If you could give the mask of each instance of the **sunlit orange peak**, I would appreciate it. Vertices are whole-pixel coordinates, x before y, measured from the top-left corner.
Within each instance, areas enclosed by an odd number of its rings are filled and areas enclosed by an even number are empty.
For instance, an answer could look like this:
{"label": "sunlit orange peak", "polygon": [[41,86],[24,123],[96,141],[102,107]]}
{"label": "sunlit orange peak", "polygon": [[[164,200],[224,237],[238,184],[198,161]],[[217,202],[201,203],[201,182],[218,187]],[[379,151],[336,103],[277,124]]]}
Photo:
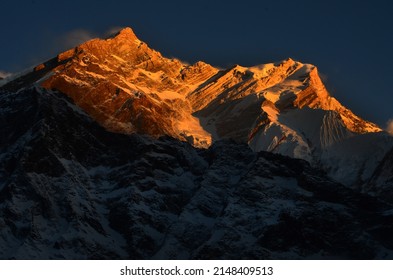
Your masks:
{"label": "sunlit orange peak", "polygon": [[131,37],[133,38],[137,38],[133,30],[129,27],[126,27],[122,29],[113,37],[120,38],[125,37],[129,38]]}

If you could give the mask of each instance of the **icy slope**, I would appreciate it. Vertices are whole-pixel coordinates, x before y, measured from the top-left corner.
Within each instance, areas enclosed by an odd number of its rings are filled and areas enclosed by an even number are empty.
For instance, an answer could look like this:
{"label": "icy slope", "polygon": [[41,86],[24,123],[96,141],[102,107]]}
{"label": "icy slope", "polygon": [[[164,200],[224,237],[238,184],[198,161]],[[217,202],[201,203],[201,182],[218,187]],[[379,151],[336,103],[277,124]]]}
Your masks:
{"label": "icy slope", "polygon": [[363,185],[365,192],[369,192],[382,197],[390,202],[393,202],[393,195],[391,191],[393,187],[393,149],[392,149],[386,153],[383,159],[373,173],[370,179]]}
{"label": "icy slope", "polygon": [[392,137],[386,133],[381,132],[379,133],[374,133],[358,135],[354,137],[333,145],[327,150],[323,151],[320,162],[322,168],[327,171],[330,176],[341,183],[359,188],[359,187],[368,182],[371,177],[386,155],[391,149],[393,145]]}

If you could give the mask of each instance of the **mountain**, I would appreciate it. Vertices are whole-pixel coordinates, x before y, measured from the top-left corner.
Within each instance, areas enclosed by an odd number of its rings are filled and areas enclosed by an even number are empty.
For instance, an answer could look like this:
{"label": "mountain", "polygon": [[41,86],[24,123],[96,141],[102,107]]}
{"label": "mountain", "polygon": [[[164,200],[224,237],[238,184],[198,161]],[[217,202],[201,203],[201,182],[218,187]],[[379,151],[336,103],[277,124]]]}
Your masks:
{"label": "mountain", "polygon": [[[211,143],[209,135],[201,128],[197,119],[191,115],[191,109],[189,103],[185,101],[181,91],[189,91],[188,87],[194,87],[199,81],[189,81],[189,83],[176,83],[175,78],[180,75],[180,70],[183,66],[178,60],[165,58],[159,53],[151,49],[144,43],[138,40],[130,28],[125,28],[115,38],[104,40],[97,39],[89,41],[73,49],[63,53],[43,64],[36,66],[34,71],[2,88],[16,90],[32,83],[36,83],[47,89],[52,89],[60,91],[72,98],[74,102],[108,130],[129,134],[133,132],[150,135],[156,137],[167,135],[173,136],[184,141],[195,138],[195,143],[205,147]],[[184,69],[183,74],[190,71],[198,71],[198,66]],[[212,74],[216,71],[211,67]],[[203,73],[202,80],[207,73]]]}
{"label": "mountain", "polygon": [[[389,137],[376,125],[357,116],[330,96],[319,76],[315,66],[288,59],[281,62],[248,67],[236,65],[228,69],[219,69],[203,62],[188,65],[176,59],[168,59],[138,39],[130,28],[125,28],[113,37],[106,39],[94,39],[65,52],[38,66],[31,72],[4,85],[1,89],[14,91],[35,84],[46,89],[59,91],[71,98],[75,103],[107,130],[127,134],[137,133],[158,137],[167,135],[199,147],[208,148],[215,140],[232,139],[240,143],[247,143],[255,151],[268,151],[306,160],[316,166],[323,166],[330,176],[349,185],[357,184],[360,179],[369,175],[393,144]],[[372,133],[375,141],[385,143],[374,156],[375,160],[366,171],[362,170],[368,157],[361,157],[352,169],[351,176],[342,176],[336,171],[345,169],[348,162],[340,160],[345,156],[350,159],[354,153],[361,153],[363,148],[353,153],[342,154],[348,139],[359,137]]]}
{"label": "mountain", "polygon": [[228,140],[219,140],[207,149],[197,149],[186,143],[170,137],[152,138],[136,134],[126,135],[109,132],[100,126],[63,94],[34,87],[14,93],[1,93],[0,130],[5,137],[0,138],[0,259],[251,259],[377,259],[393,257],[392,216],[389,205],[377,198],[352,190],[329,179],[323,172],[312,167],[305,161],[265,152],[254,153],[247,145]]}
{"label": "mountain", "polygon": [[329,94],[318,74],[317,67],[288,59],[280,62],[248,67],[236,66],[221,70],[202,61],[190,65],[175,59],[168,59],[138,39],[130,28],[125,28],[113,37],[88,41],[37,66],[0,82],[0,258],[9,259],[301,259],[393,259],[391,188],[392,137],[373,124],[358,117]]}

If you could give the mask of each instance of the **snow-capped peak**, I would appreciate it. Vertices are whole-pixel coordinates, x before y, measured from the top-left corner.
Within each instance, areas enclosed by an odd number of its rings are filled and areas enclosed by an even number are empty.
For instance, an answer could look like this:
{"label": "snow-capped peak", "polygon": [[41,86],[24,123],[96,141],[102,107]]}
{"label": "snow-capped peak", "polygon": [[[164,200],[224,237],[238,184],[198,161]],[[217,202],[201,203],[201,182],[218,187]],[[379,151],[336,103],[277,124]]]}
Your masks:
{"label": "snow-capped peak", "polygon": [[109,130],[128,134],[133,133],[148,134],[155,137],[166,135],[188,142],[196,146],[206,147],[216,140],[228,138],[247,143],[256,151],[267,150],[312,161],[320,156],[321,151],[356,135],[382,131],[379,127],[358,117],[329,94],[320,77],[316,66],[299,62],[289,58],[280,62],[263,64],[251,67],[236,65],[227,69],[219,69],[200,61],[192,65],[186,64],[177,59],[166,58],[138,39],[131,28],[125,28],[109,39],[93,39],[59,55],[55,58],[36,67],[34,72],[17,82],[8,84],[4,87],[11,90],[34,81],[46,89],[57,90],[65,94],[103,126]]}
{"label": "snow-capped peak", "polygon": [[130,27],[127,27],[123,28],[117,33],[112,37],[116,38],[128,38],[137,39],[137,37],[134,32]]}

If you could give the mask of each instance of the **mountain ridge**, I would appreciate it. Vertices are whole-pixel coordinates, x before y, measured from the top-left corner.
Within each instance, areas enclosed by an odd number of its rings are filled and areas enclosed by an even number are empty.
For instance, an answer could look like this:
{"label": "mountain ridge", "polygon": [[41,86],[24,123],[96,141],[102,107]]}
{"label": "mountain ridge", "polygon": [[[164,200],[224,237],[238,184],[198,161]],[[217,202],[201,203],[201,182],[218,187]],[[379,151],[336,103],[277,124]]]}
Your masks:
{"label": "mountain ridge", "polygon": [[393,259],[392,224],[393,141],[391,137],[372,124],[362,120],[330,97],[320,78],[316,67],[289,59],[252,67],[233,66],[228,69],[219,69],[203,62],[190,65],[175,59],[168,59],[138,40],[132,31],[127,29],[106,40],[94,39],[63,53],[25,73],[10,79],[0,89],[0,259]]}
{"label": "mountain ridge", "polygon": [[[35,67],[33,71],[2,86],[0,90],[10,90],[15,91],[33,84],[46,89],[59,91],[71,98],[74,102],[101,125],[112,132],[129,134],[136,133],[158,137],[166,135],[188,142],[197,147],[207,148],[215,141],[229,138],[239,142],[246,143],[255,151],[270,151],[297,158],[304,159],[314,164],[318,164],[331,153],[332,148],[357,135],[376,133],[375,139],[383,137],[381,128],[370,122],[361,119],[331,96],[319,76],[317,66],[301,63],[290,58],[277,63],[270,63],[249,67],[235,65],[227,69],[220,69],[200,61],[190,65],[175,59],[166,58],[143,42],[139,40],[131,28],[124,28],[112,37],[105,39],[93,39],[60,54],[56,57]],[[329,162],[321,162],[325,169],[332,170],[336,158]],[[387,144],[386,149],[380,151],[375,166],[389,148]]]}
{"label": "mountain ridge", "polygon": [[[217,68],[203,62],[198,62],[193,65],[186,65],[176,59],[166,59],[158,52],[149,48],[147,44],[139,40],[131,28],[127,27],[108,39],[93,39],[58,55],[57,60],[60,65],[42,64],[35,67],[35,71],[46,69],[51,70],[62,65],[77,59],[80,65],[85,67],[85,71],[91,73],[103,70],[98,68],[102,66],[93,63],[87,64],[92,56],[100,62],[111,64],[119,71],[123,71],[126,66],[135,69],[139,68],[154,73],[161,71],[170,78],[186,80],[193,78],[193,82],[185,86],[207,84],[203,87],[195,89],[191,88],[185,90],[184,85],[174,85],[169,81],[163,88],[168,89],[174,89],[180,93],[187,91],[186,95],[191,99],[191,105],[194,112],[204,108],[207,104],[207,100],[201,101],[201,90],[209,85],[209,78],[220,72]],[[248,79],[243,74],[254,76],[261,79],[257,81],[258,86],[253,89],[257,92],[264,88],[269,88],[281,82],[299,67],[308,68],[298,75],[303,74],[309,85],[305,91],[301,91],[294,105],[300,108],[305,106],[318,107],[325,109],[334,109],[340,105],[334,98],[330,97],[318,75],[316,66],[299,63],[289,58],[279,63],[276,68],[274,64],[267,64],[250,67],[244,67],[237,65],[224,71],[223,78],[227,77],[230,73],[233,84],[239,81],[235,78]],[[378,127],[370,123],[369,127],[362,126],[358,128],[349,125],[347,117],[344,121],[351,130],[357,132],[381,131]],[[47,88],[58,86],[49,77],[48,81],[41,84]],[[212,94],[205,94],[204,98],[214,98]],[[77,75],[77,73],[70,73],[70,75]],[[317,98],[319,94],[323,98]],[[107,58],[112,56],[112,60]],[[197,74],[202,74],[202,78]],[[110,76],[106,79],[114,78]],[[221,93],[222,89],[217,92]]]}

